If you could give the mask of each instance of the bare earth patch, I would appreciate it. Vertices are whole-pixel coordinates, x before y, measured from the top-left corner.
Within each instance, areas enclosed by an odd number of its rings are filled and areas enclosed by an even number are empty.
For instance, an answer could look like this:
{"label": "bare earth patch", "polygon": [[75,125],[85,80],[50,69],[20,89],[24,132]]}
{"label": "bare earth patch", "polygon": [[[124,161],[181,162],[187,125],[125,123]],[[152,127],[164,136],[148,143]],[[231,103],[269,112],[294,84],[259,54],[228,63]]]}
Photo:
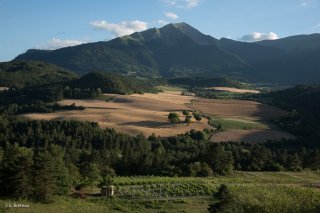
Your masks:
{"label": "bare earth patch", "polygon": [[225,91],[239,93],[251,93],[258,94],[261,92],[257,90],[243,89],[242,89],[227,87],[211,87],[207,89],[212,89],[221,91]]}
{"label": "bare earth patch", "polygon": [[285,132],[284,132],[276,130],[229,130],[221,132],[220,132],[216,134],[211,137],[211,141],[216,142],[226,142],[230,141],[239,142],[243,141],[250,142],[256,142],[260,143],[264,142],[268,140],[272,140],[284,138],[288,139],[293,138],[295,137],[290,134]]}
{"label": "bare earth patch", "polygon": [[0,92],[5,91],[3,90],[8,90],[10,88],[6,87],[0,87]]}
{"label": "bare earth patch", "polygon": [[238,100],[234,100],[212,99],[197,99],[191,106],[191,107],[202,112],[206,114],[220,117],[237,118],[241,118],[245,119],[247,118],[257,120],[267,120],[275,118],[282,116],[286,114],[286,112],[278,108],[271,106],[252,101]]}

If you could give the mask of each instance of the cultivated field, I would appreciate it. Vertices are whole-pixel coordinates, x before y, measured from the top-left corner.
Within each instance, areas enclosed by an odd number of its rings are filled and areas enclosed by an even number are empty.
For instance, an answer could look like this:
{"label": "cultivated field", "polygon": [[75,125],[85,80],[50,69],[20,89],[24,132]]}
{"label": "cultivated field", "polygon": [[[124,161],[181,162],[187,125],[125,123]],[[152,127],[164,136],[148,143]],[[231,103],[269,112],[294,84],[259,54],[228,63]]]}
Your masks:
{"label": "cultivated field", "polygon": [[58,103],[62,105],[69,105],[74,103],[78,106],[83,106],[87,108],[83,111],[61,111],[53,113],[41,114],[43,113],[34,113],[26,114],[23,116],[33,119],[46,119],[55,120],[72,119],[85,121],[86,120],[98,122],[103,127],[113,128],[118,131],[125,132],[131,134],[137,134],[141,133],[147,136],[153,133],[160,136],[166,136],[182,134],[192,129],[201,130],[212,127],[208,125],[208,121],[204,119],[200,122],[194,122],[188,126],[184,123],[173,125],[168,121],[167,117],[170,112],[176,112],[181,116],[181,120],[183,121],[182,110],[188,109],[184,104],[191,101],[192,97],[183,96],[173,93],[161,93],[159,94],[131,95],[133,96],[114,95],[113,101],[109,102],[101,100],[65,100]]}
{"label": "cultivated field", "polygon": [[[146,137],[154,133],[160,136],[168,136],[182,134],[192,129],[201,130],[206,128],[213,129],[213,127],[208,124],[208,120],[204,118],[199,122],[194,121],[189,126],[184,122],[174,125],[169,122],[167,117],[170,112],[175,112],[179,114],[182,121],[184,121],[182,110],[190,109],[200,111],[205,114],[212,116],[226,131],[218,133],[212,137],[212,141],[244,141],[263,142],[268,139],[272,139],[291,138],[291,135],[280,131],[268,123],[268,120],[285,114],[285,112],[277,108],[251,101],[233,100],[224,100],[206,99],[189,96],[184,96],[180,95],[181,91],[177,90],[172,90],[157,94],[135,94],[130,96],[105,94],[100,100],[65,100],[58,103],[62,105],[69,105],[74,103],[78,106],[83,106],[87,108],[82,111],[77,110],[71,111],[62,111],[44,114],[42,113],[31,113],[23,115],[28,118],[35,119],[41,119],[60,120],[69,119],[98,122],[102,127],[113,128],[118,131],[133,134],[143,133]],[[107,103],[104,99],[111,96],[115,98]]]}
{"label": "cultivated field", "polygon": [[295,138],[290,134],[282,131],[276,130],[265,129],[261,130],[246,130],[235,129],[231,130],[228,130],[217,133],[213,136],[211,137],[211,141],[216,142],[240,141],[253,142],[264,142],[268,140],[274,140],[284,138]]}
{"label": "cultivated field", "polygon": [[210,115],[220,117],[236,118],[254,120],[261,120],[265,121],[285,115],[286,112],[275,107],[267,105],[252,101],[238,100],[234,100],[212,99],[196,99],[191,106],[191,107],[204,113]]}
{"label": "cultivated field", "polygon": [[294,138],[294,136],[288,133],[281,131],[274,126],[270,124],[269,120],[277,118],[286,114],[286,112],[278,108],[271,106],[251,101],[239,100],[206,99],[196,99],[190,107],[201,112],[213,117],[217,124],[221,124],[225,131],[217,133],[210,139],[214,142],[229,141],[264,142],[268,140],[273,140],[285,138]]}
{"label": "cultivated field", "polygon": [[257,90],[243,89],[242,89],[227,87],[210,87],[207,89],[212,89],[220,91],[225,91],[237,93],[253,93],[257,94],[261,92]]}

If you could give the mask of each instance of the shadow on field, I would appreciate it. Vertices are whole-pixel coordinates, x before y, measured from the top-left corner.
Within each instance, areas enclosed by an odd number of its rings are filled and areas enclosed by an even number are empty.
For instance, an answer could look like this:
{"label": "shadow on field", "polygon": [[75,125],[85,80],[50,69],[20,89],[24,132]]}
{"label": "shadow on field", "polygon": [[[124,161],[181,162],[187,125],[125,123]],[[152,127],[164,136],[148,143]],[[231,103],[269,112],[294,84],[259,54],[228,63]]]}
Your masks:
{"label": "shadow on field", "polygon": [[279,118],[287,114],[287,112],[281,109],[270,105],[264,104],[258,104],[260,105],[256,105],[257,109],[251,113],[251,116],[260,118],[260,119],[265,121],[269,121],[273,119]]}
{"label": "shadow on field", "polygon": [[121,125],[131,125],[143,127],[168,127],[173,125],[167,122],[150,121],[139,121],[137,122],[127,122],[119,124]]}
{"label": "shadow on field", "polygon": [[115,103],[133,103],[133,101],[126,98],[121,98],[117,97],[112,101]]}
{"label": "shadow on field", "polygon": [[114,110],[124,109],[125,108],[121,108],[107,107],[87,107],[85,108],[92,109],[101,109]]}

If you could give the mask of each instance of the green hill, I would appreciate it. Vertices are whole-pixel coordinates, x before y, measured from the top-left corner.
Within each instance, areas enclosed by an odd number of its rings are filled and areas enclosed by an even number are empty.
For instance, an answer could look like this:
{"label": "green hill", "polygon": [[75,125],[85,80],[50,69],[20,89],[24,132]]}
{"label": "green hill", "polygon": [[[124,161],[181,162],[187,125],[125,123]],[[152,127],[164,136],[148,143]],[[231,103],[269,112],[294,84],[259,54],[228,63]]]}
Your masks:
{"label": "green hill", "polygon": [[80,88],[84,89],[91,88],[99,88],[105,93],[127,94],[140,93],[150,92],[153,93],[159,91],[153,87],[155,86],[150,81],[137,79],[132,77],[124,76],[117,74],[113,73],[97,72],[93,72],[83,76],[79,79],[72,81],[67,84],[72,88]]}
{"label": "green hill", "polygon": [[52,64],[42,62],[20,61],[14,61],[8,62],[0,63],[0,86],[6,86],[11,87],[13,86],[18,88],[35,86],[67,81],[72,80],[78,78],[77,75],[65,69]]}
{"label": "green hill", "polygon": [[302,143],[309,144],[313,144],[319,147],[320,135],[320,126],[319,122],[320,116],[320,85],[301,85],[293,88],[277,91],[261,95],[261,101],[267,102],[291,112],[287,115],[276,121],[277,124],[284,129],[306,140]]}

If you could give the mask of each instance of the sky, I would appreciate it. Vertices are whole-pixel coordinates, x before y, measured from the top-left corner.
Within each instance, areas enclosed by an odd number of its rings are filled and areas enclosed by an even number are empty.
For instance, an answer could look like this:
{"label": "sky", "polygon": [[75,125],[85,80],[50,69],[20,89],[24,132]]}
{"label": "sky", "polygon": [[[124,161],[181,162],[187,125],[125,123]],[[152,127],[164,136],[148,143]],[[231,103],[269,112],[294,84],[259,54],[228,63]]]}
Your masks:
{"label": "sky", "polygon": [[138,0],[6,0],[0,0],[0,62],[7,61],[14,59],[18,55],[30,49],[55,49],[84,43],[109,40],[119,36],[130,34],[136,31],[142,31],[154,27],[161,27],[168,23],[186,22],[202,32],[218,39],[222,37],[249,42],[267,39],[276,39],[301,34],[320,33],[320,0]]}

